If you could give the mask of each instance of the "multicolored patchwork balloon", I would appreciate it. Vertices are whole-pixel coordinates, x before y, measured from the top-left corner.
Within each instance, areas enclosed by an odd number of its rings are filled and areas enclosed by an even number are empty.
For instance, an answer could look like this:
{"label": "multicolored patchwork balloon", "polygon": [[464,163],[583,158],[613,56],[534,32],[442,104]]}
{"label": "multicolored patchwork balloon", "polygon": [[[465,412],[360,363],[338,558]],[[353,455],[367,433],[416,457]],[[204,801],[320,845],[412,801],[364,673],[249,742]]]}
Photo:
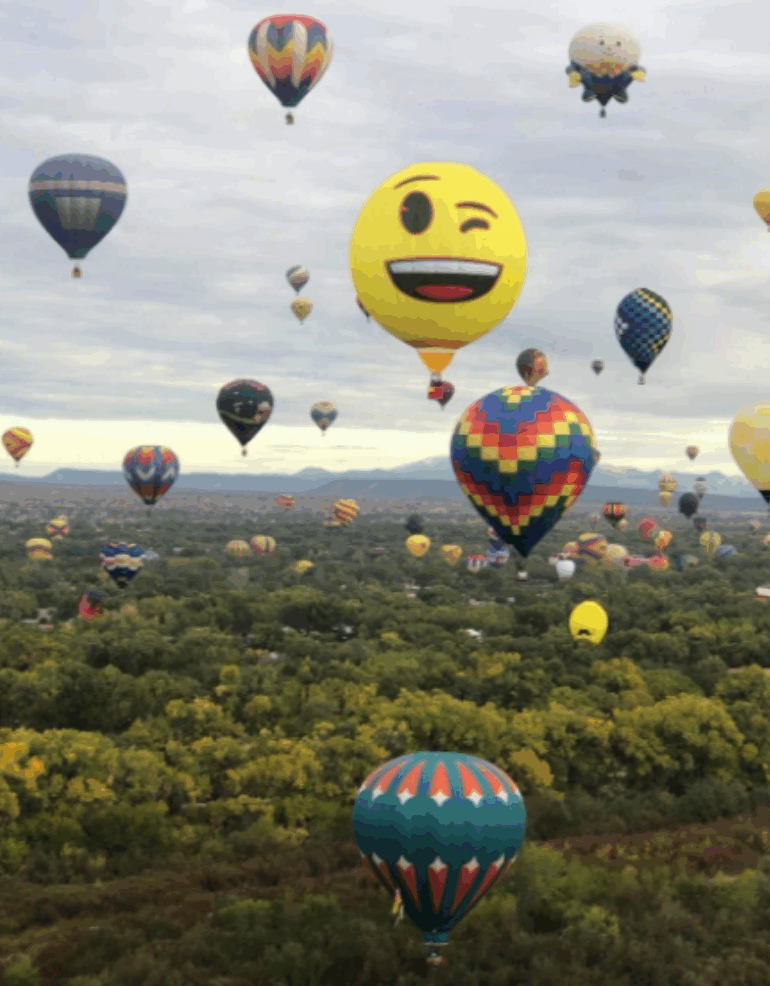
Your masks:
{"label": "multicolored patchwork balloon", "polygon": [[113,541],[101,548],[100,559],[106,571],[122,590],[134,577],[142,566],[143,548],[135,544],[128,544],[121,542]]}
{"label": "multicolored patchwork balloon", "polygon": [[526,808],[515,782],[502,769],[476,756],[451,752],[419,751],[390,760],[372,772],[360,788],[352,811],[356,844],[376,876],[392,894],[399,894],[407,914],[423,933],[424,944],[434,952],[448,941],[449,932],[491,887],[498,882],[519,851],[526,829]]}
{"label": "multicolored patchwork balloon", "polygon": [[329,427],[333,424],[338,415],[338,411],[334,403],[327,401],[317,401],[311,406],[310,413],[311,418],[321,431],[323,435]]}
{"label": "multicolored patchwork balloon", "polygon": [[596,439],[587,417],[569,400],[543,387],[504,387],[476,401],[460,417],[451,442],[451,460],[458,482],[480,515],[491,524],[497,534],[525,558],[574,503],[584,488],[597,461]]}
{"label": "multicolored patchwork balloon", "polygon": [[7,452],[14,460],[17,468],[21,460],[28,452],[32,446],[33,442],[33,438],[32,434],[28,429],[21,427],[13,427],[6,430],[2,436],[2,443]]}
{"label": "multicolored patchwork balloon", "polygon": [[300,265],[295,265],[287,270],[286,275],[287,280],[296,293],[297,293],[309,282],[310,276],[306,268]]}
{"label": "multicolored patchwork balloon", "polygon": [[[253,66],[260,78],[285,108],[295,108],[307,94],[322,78],[331,61],[333,47],[324,24],[311,17],[294,15],[275,15],[261,20],[252,30],[248,43],[248,51]],[[293,123],[292,113],[286,113],[287,123]]]}
{"label": "multicolored patchwork balloon", "polygon": [[131,449],[125,456],[123,462],[123,474],[128,484],[147,506],[152,506],[171,488],[179,473],[179,460],[172,450],[164,446],[141,446]]}
{"label": "multicolored patchwork balloon", "polygon": [[626,295],[617,307],[615,318],[615,330],[617,338],[622,348],[636,368],[640,371],[639,384],[645,384],[645,374],[667,343],[671,335],[673,323],[672,308],[660,295],[646,288],[640,288]]}

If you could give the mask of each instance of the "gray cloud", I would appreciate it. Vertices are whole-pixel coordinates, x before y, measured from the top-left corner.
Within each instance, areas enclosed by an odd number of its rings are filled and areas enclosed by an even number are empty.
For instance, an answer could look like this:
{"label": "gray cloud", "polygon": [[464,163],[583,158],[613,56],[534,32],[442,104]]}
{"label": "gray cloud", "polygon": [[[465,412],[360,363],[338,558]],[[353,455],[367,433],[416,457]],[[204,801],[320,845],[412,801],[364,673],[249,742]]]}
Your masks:
{"label": "gray cloud", "polygon": [[[765,279],[770,243],[751,207],[752,195],[769,180],[763,169],[770,147],[762,110],[770,67],[754,4],[669,3],[633,20],[607,11],[639,35],[648,81],[631,86],[628,106],[610,105],[607,120],[566,85],[567,44],[575,30],[595,17],[588,4],[574,4],[571,18],[532,11],[522,0],[479,3],[325,3],[323,16],[335,40],[335,57],[325,79],[299,108],[294,129],[243,56],[255,9],[248,3],[82,1],[57,14],[46,2],[16,3],[4,7],[2,48],[6,95],[0,118],[6,136],[0,162],[2,295],[2,412],[79,418],[213,421],[216,389],[233,376],[254,376],[272,387],[282,424],[305,423],[312,400],[335,399],[347,425],[448,432],[457,412],[490,388],[518,382],[514,364],[519,348],[539,344],[552,359],[548,383],[586,409],[595,426],[612,427],[613,414],[650,418],[731,417],[739,405],[765,396],[768,323]],[[455,401],[443,416],[425,402],[425,372],[414,353],[360,315],[347,268],[348,239],[360,207],[379,182],[415,160],[464,160],[490,175],[509,192],[525,224],[530,254],[528,279],[517,307],[499,329],[460,353],[447,375],[458,386]],[[71,282],[66,257],[38,224],[27,202],[26,183],[36,163],[69,150],[104,155],[124,170],[130,195],[122,221],[84,264],[85,279]],[[662,292],[675,308],[675,335],[642,388],[613,335],[613,310],[623,295],[641,285]],[[294,296],[283,275],[293,262],[308,266],[314,312],[301,328],[287,308]],[[587,366],[596,357],[608,364],[598,379]],[[104,349],[109,358],[90,365],[82,359]]]}

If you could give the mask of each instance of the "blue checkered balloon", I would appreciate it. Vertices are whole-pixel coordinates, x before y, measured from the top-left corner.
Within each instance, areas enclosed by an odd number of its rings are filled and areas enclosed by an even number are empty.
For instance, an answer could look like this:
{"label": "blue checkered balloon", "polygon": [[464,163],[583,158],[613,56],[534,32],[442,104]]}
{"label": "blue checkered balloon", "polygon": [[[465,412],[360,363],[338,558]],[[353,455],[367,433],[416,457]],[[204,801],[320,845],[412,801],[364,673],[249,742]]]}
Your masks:
{"label": "blue checkered balloon", "polygon": [[640,288],[625,296],[618,306],[615,317],[615,331],[619,343],[634,365],[640,372],[639,384],[645,384],[645,374],[667,343],[671,335],[673,323],[672,311],[668,303],[658,294],[646,288]]}

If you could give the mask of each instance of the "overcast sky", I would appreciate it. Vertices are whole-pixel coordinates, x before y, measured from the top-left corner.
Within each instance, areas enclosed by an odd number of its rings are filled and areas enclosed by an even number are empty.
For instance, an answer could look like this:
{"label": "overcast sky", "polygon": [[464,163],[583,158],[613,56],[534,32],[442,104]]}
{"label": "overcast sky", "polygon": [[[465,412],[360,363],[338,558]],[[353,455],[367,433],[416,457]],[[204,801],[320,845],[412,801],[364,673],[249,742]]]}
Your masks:
{"label": "overcast sky", "polygon": [[[595,426],[605,465],[691,469],[682,451],[691,442],[702,448],[695,466],[738,474],[727,447],[727,428],[739,406],[770,397],[766,366],[770,357],[770,237],[751,207],[756,190],[770,185],[770,143],[766,107],[770,68],[763,4],[687,2],[655,6],[479,0],[474,3],[350,0],[261,8],[241,0],[89,0],[57,6],[46,0],[9,0],[0,10],[3,94],[0,110],[0,196],[3,234],[0,238],[0,426],[27,425],[36,440],[20,471],[41,476],[60,465],[116,469],[129,446],[151,442],[174,447],[185,470],[292,472],[309,465],[333,469],[391,465],[445,453],[457,416],[473,400],[498,387],[519,383],[514,358],[525,346],[540,346],[552,361],[545,385],[576,402]],[[530,269],[519,301],[502,326],[458,354],[446,375],[458,390],[444,412],[426,400],[426,372],[414,351],[361,316],[347,265],[349,235],[362,204],[378,184],[403,167],[427,159],[473,164],[503,186],[519,212],[528,240]],[[40,226],[28,202],[27,185],[34,168],[51,155],[70,152],[101,155],[121,168],[130,189],[122,219],[85,262],[83,280],[71,280],[68,257]],[[294,128],[250,65],[245,46],[252,26],[265,15],[300,10],[325,22],[336,47],[328,73],[297,110]],[[593,21],[620,22],[639,37],[647,81],[631,85],[628,105],[610,104],[606,120],[566,84],[567,46],[577,29]],[[614,337],[613,311],[624,294],[642,285],[663,294],[674,309],[674,334],[643,387]],[[277,401],[273,416],[242,461],[237,444],[215,415],[214,400],[221,385],[239,376],[268,383]],[[287,308],[295,295],[283,277],[293,263],[308,266],[314,312],[301,327]],[[309,419],[309,405],[320,398],[335,401],[341,415],[324,440]],[[607,363],[598,379],[588,368],[594,357]]]}

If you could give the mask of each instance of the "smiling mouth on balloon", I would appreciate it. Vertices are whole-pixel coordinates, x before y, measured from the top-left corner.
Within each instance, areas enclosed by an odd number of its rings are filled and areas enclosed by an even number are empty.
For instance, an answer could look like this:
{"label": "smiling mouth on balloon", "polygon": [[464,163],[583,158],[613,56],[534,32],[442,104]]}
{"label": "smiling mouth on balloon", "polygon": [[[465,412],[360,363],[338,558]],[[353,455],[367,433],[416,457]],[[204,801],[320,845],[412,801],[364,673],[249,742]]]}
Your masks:
{"label": "smiling mouth on balloon", "polygon": [[448,258],[413,258],[388,262],[386,266],[392,281],[398,290],[413,298],[433,302],[452,303],[476,299],[486,294],[493,288],[501,273],[502,265],[471,260]]}

